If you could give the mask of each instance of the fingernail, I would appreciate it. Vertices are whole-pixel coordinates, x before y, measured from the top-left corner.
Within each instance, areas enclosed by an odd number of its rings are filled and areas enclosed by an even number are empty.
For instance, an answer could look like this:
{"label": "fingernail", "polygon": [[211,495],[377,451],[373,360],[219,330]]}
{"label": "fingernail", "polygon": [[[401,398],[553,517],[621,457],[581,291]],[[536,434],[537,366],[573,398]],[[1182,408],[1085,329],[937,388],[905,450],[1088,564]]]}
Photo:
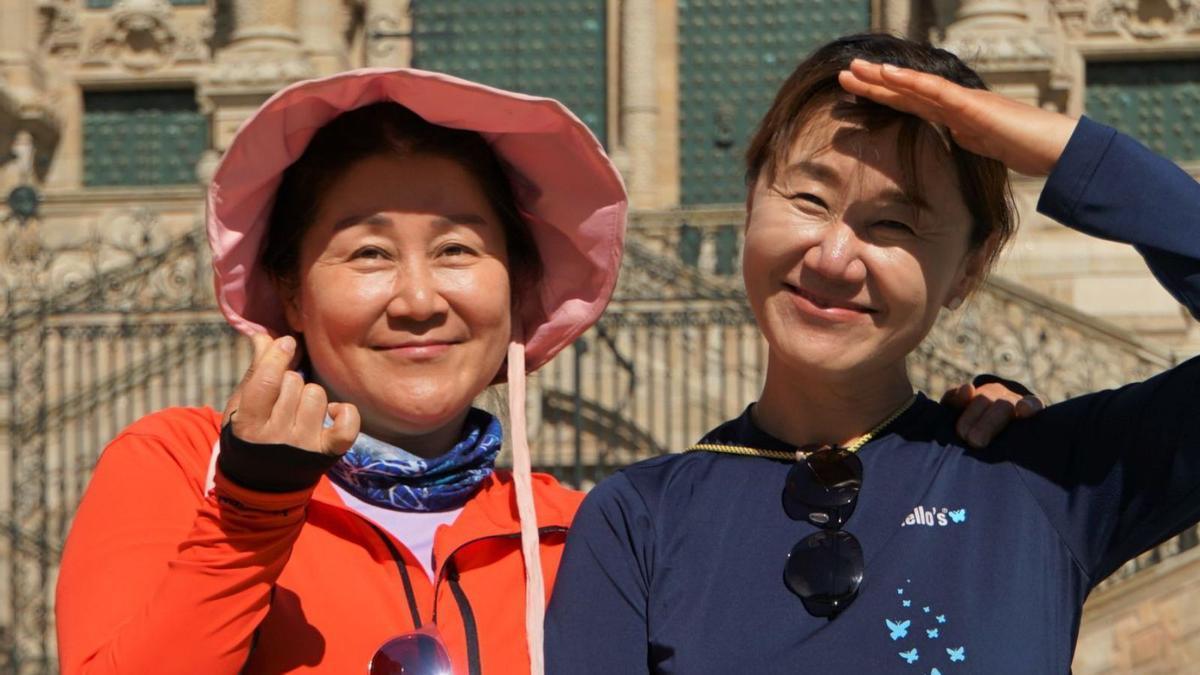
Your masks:
{"label": "fingernail", "polygon": [[289,335],[280,338],[277,344],[282,351],[288,354],[294,353],[296,346],[296,342],[294,337]]}
{"label": "fingernail", "polygon": [[882,66],[883,70],[889,72],[895,72],[900,71],[898,67],[892,64],[888,63],[884,63]]}

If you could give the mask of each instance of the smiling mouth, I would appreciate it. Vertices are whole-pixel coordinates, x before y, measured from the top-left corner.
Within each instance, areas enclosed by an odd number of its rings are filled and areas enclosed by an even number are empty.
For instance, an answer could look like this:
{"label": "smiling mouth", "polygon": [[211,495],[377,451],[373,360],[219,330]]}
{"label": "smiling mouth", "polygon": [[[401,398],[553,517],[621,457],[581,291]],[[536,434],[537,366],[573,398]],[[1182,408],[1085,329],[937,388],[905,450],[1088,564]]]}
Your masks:
{"label": "smiling mouth", "polygon": [[803,299],[809,304],[821,312],[840,313],[875,314],[878,310],[849,301],[841,301],[826,297],[817,295],[812,292],[789,283],[783,284],[793,295]]}
{"label": "smiling mouth", "polygon": [[393,344],[379,346],[375,349],[385,350],[408,349],[435,347],[447,347],[459,343],[456,341],[450,341],[416,341]]}
{"label": "smiling mouth", "polygon": [[415,341],[374,347],[376,351],[394,355],[407,359],[419,361],[434,359],[447,353],[451,347],[460,343],[456,341]]}

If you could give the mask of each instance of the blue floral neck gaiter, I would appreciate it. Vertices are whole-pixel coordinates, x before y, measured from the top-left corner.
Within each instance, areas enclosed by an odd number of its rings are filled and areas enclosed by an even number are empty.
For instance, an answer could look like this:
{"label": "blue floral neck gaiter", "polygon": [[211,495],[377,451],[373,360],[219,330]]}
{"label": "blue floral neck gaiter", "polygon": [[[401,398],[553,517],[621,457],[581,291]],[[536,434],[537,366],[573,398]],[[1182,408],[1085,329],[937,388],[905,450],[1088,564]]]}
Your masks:
{"label": "blue floral neck gaiter", "polygon": [[451,450],[436,458],[424,459],[395,446],[361,433],[351,448],[330,470],[330,477],[340,486],[364,501],[381,507],[404,511],[442,511],[461,507],[476,493],[485,479],[493,472],[495,460],[502,446],[502,430],[499,419],[484,411],[472,407],[465,421],[462,438]]}

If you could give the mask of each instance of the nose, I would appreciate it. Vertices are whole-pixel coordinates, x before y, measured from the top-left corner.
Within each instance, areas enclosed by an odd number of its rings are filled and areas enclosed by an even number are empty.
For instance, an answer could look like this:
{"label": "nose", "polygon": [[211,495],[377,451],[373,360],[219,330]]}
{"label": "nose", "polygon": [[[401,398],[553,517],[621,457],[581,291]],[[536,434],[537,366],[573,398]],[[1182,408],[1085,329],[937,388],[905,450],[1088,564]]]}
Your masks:
{"label": "nose", "polygon": [[831,280],[846,283],[862,283],[866,276],[866,267],[859,254],[861,243],[853,227],[839,219],[824,228],[819,239],[804,254],[804,266]]}
{"label": "nose", "polygon": [[422,322],[449,312],[449,304],[442,292],[437,277],[426,263],[418,262],[411,262],[398,271],[394,282],[392,296],[387,307],[387,312],[390,317],[407,319]]}

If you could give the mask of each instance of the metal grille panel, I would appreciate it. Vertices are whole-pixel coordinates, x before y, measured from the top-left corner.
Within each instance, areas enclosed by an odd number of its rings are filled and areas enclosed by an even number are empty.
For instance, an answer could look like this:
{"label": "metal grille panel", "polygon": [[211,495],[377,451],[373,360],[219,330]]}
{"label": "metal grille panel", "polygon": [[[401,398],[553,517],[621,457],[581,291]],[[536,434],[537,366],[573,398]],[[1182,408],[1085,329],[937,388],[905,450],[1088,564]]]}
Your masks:
{"label": "metal grille panel", "polygon": [[[92,9],[103,9],[110,8],[115,4],[116,0],[87,0],[87,8]],[[169,0],[169,4],[177,6],[201,6],[206,4],[207,0]]]}
{"label": "metal grille panel", "polygon": [[1087,67],[1086,111],[1089,116],[1135,137],[1156,152],[1178,160],[1200,160],[1200,60],[1171,60],[1166,61],[1108,62],[1090,62]]}
{"label": "metal grille panel", "polygon": [[192,90],[160,90],[156,91],[87,92],[84,98],[84,183],[88,186],[114,186],[188,184],[196,182],[196,165],[208,142],[207,120],[198,110]]}
{"label": "metal grille panel", "polygon": [[870,25],[870,0],[680,0],[679,9],[681,200],[684,204],[738,203],[744,200],[742,153],[751,132],[772,101],[775,91],[805,53],[835,37],[868,29]]}
{"label": "metal grille panel", "polygon": [[498,87],[559,99],[579,116],[602,141],[606,137],[606,71],[605,2],[600,0],[425,0],[412,2],[413,30],[413,62],[416,67],[449,73]]}

